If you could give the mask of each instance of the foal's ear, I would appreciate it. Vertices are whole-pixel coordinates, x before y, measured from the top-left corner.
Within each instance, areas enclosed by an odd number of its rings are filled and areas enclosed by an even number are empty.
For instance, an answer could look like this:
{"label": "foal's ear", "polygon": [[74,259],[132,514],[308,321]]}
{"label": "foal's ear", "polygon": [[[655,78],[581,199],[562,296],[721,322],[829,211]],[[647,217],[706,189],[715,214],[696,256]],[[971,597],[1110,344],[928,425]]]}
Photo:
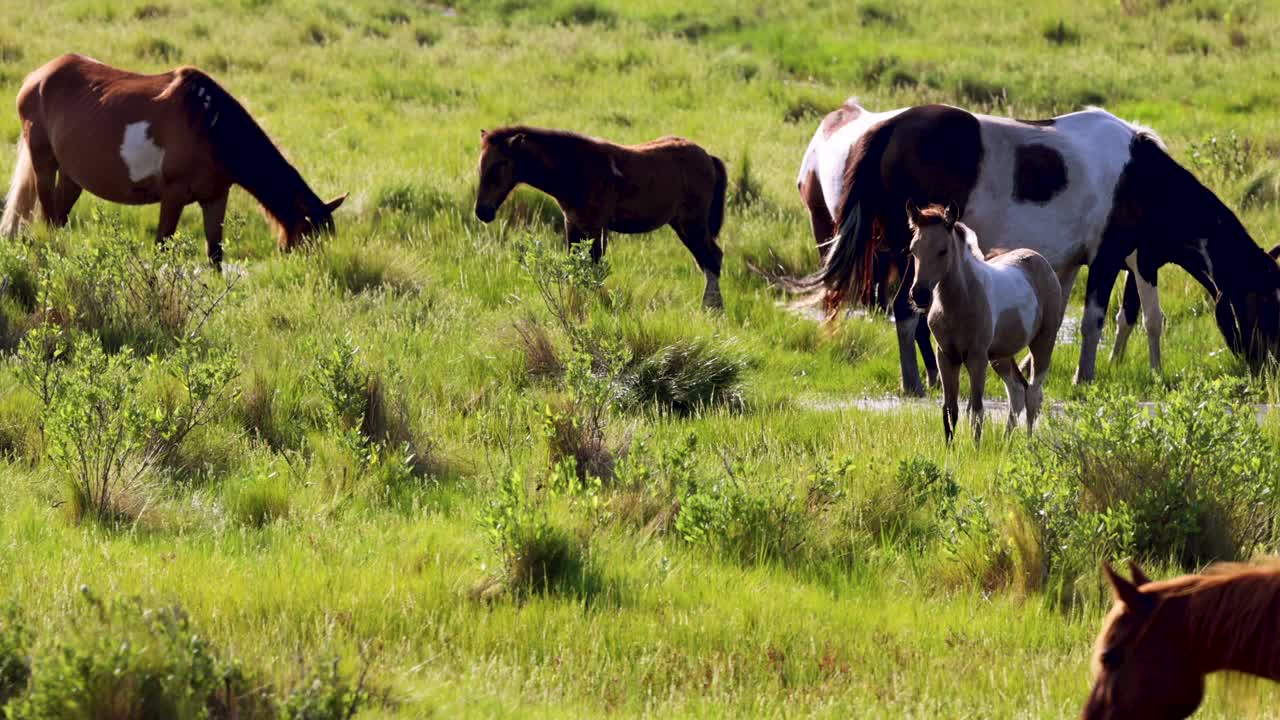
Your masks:
{"label": "foal's ear", "polygon": [[918,224],[918,220],[920,215],[920,212],[918,208],[911,199],[907,199],[905,203],[905,209],[910,220],[914,223]]}
{"label": "foal's ear", "polygon": [[945,208],[943,218],[944,222],[949,228],[957,222],[959,214],[958,208],[953,202],[949,202]]}
{"label": "foal's ear", "polygon": [[1152,582],[1149,578],[1133,559],[1128,560],[1128,566],[1133,583],[1137,588]]}
{"label": "foal's ear", "polygon": [[325,204],[326,209],[330,215],[340,207],[348,196],[348,193],[344,193]]}
{"label": "foal's ear", "polygon": [[1143,612],[1150,610],[1154,602],[1154,598],[1141,592],[1135,584],[1116,573],[1108,562],[1103,561],[1102,568],[1112,588],[1116,598],[1132,611]]}

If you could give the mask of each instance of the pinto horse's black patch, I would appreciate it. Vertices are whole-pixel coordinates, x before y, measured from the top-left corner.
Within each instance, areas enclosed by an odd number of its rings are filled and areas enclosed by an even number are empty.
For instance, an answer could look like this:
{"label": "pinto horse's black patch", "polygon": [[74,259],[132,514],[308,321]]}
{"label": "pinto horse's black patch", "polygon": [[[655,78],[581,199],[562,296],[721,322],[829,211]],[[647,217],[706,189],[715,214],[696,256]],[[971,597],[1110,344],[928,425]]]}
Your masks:
{"label": "pinto horse's black patch", "polygon": [[1067,187],[1068,181],[1065,162],[1060,152],[1050,147],[1040,144],[1019,145],[1015,151],[1015,159],[1013,197],[1017,202],[1047,203],[1057,194]]}

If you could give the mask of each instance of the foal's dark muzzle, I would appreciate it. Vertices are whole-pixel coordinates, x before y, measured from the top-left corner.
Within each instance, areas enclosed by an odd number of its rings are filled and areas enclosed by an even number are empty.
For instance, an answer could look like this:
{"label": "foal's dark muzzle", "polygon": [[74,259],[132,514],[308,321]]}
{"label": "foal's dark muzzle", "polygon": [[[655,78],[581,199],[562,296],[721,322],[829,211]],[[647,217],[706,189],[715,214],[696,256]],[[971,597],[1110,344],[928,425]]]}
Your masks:
{"label": "foal's dark muzzle", "polygon": [[911,287],[909,298],[912,305],[919,311],[926,311],[930,307],[932,300],[932,293],[928,287],[920,286]]}
{"label": "foal's dark muzzle", "polygon": [[493,221],[496,215],[496,208],[484,207],[477,205],[475,209],[475,214],[478,219],[487,224]]}

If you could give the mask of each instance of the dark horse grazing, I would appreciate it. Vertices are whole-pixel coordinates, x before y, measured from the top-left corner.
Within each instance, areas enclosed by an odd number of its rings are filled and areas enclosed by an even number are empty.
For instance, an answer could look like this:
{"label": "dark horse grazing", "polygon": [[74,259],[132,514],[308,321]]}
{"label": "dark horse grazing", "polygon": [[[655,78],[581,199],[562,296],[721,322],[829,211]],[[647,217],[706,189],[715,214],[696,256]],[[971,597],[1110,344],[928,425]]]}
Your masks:
{"label": "dark horse grazing", "polygon": [[514,126],[481,133],[482,141],[475,215],[484,222],[491,222],[509,193],[519,184],[527,184],[555,198],[564,214],[566,240],[570,246],[590,238],[592,258],[597,261],[604,255],[609,231],[627,234],[648,232],[669,224],[692,254],[706,278],[703,306],[718,308],[723,306],[719,285],[723,253],[716,241],[723,222],[727,175],[723,162],[688,140],[669,136],[638,145],[624,146],[570,132]]}
{"label": "dark horse grazing", "polygon": [[83,189],[113,203],[161,205],[156,237],[161,241],[175,233],[183,207],[194,202],[201,204],[209,259],[216,266],[221,265],[223,225],[230,186],[240,185],[254,197],[277,227],[279,247],[287,250],[315,231],[332,231],[332,215],[346,195],[327,203],[317,197],[238,101],[204,72],[188,66],[157,75],[141,75],[117,69],[79,55],[68,54],[51,61],[28,75],[16,99],[22,126],[17,162],[0,227],[0,235],[11,236],[32,216],[38,202],[51,226],[62,227]]}
{"label": "dark horse grazing", "polygon": [[1096,641],[1093,662],[1094,683],[1082,716],[1086,720],[1156,720],[1185,718],[1194,713],[1202,701],[1206,674],[1222,671],[1233,671],[1280,681],[1280,566],[1221,565],[1199,574],[1152,582],[1131,562],[1132,582],[1120,576],[1108,565],[1103,566],[1116,598]]}
{"label": "dark horse grazing", "polygon": [[[869,123],[850,122],[844,163],[812,164],[813,181],[840,186],[833,222],[838,229],[821,269],[798,284],[803,287],[824,289],[835,301],[867,295],[875,252],[888,248],[904,269],[903,286],[910,286],[913,269],[905,260],[910,237],[904,203],[956,205],[965,223],[976,231],[983,251],[1028,247],[1047,258],[1060,278],[1064,297],[1069,297],[1080,267],[1090,267],[1076,382],[1091,381],[1111,289],[1122,269],[1129,267],[1145,314],[1153,368],[1160,365],[1159,339],[1163,321],[1155,286],[1159,267],[1172,262],[1186,269],[1216,300],[1216,320],[1229,346],[1256,367],[1276,352],[1280,334],[1280,268],[1255,244],[1233,213],[1215,196],[1169,156],[1155,134],[1096,109],[1038,121],[1021,121],[978,115],[950,106],[930,105],[870,115]],[[904,292],[894,298],[904,390],[923,392],[913,350],[919,318],[911,312]]]}

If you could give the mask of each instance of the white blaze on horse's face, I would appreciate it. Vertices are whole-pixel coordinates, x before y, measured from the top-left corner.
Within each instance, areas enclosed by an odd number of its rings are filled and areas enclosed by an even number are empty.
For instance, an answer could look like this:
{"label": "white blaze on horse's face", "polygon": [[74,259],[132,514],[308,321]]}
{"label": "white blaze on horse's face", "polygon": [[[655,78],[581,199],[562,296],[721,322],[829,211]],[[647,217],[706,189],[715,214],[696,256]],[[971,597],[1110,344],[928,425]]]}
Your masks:
{"label": "white blaze on horse's face", "polygon": [[126,126],[120,152],[129,174],[130,181],[136,183],[159,174],[163,166],[165,151],[149,137],[150,123],[145,121],[139,121]]}

